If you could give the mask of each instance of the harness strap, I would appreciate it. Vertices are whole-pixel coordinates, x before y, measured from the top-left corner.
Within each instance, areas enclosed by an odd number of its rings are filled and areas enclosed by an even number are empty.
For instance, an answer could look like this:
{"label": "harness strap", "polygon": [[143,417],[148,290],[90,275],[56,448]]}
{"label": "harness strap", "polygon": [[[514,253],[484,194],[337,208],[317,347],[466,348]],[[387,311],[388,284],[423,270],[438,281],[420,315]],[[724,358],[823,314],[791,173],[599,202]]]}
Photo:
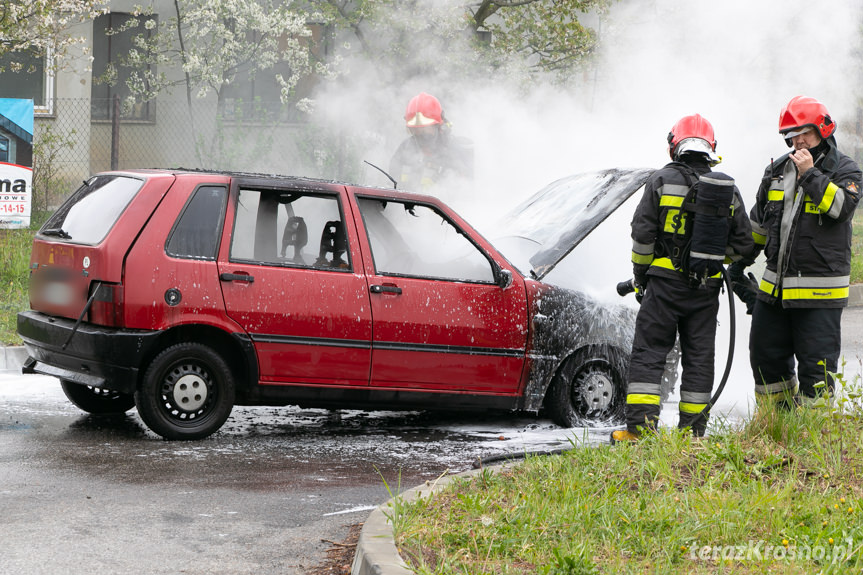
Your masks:
{"label": "harness strap", "polygon": [[688,275],[688,255],[691,242],[692,227],[691,223],[684,228],[683,233],[680,233],[680,227],[684,224],[685,214],[688,210],[686,206],[694,206],[695,185],[698,181],[697,174],[693,168],[681,162],[675,162],[671,164],[679,171],[686,181],[689,188],[681,206],[681,211],[673,225],[672,246],[670,250],[670,258],[674,269]]}
{"label": "harness strap", "polygon": [[732,213],[730,205],[726,207],[714,206],[708,206],[691,202],[684,202],[682,208],[688,212],[691,212],[703,215],[721,217],[730,217]]}

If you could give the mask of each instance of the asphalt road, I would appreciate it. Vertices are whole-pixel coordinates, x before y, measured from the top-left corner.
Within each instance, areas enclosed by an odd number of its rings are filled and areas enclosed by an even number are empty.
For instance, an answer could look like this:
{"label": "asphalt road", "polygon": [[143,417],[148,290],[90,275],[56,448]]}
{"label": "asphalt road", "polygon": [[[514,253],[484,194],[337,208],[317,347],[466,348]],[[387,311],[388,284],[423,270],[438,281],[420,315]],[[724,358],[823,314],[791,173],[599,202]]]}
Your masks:
{"label": "asphalt road", "polygon": [[374,508],[394,494],[446,473],[466,470],[480,457],[566,447],[576,431],[560,429],[546,420],[534,418],[485,418],[470,414],[451,418],[440,414],[309,410],[290,408],[236,408],[224,428],[209,439],[192,442],[168,442],[147,431],[134,410],[124,417],[108,418],[85,415],[67,401],[54,377],[0,373],[0,574],[245,574],[300,574],[323,561],[330,541],[343,541],[349,525],[362,522]]}
{"label": "asphalt road", "polygon": [[[146,429],[134,411],[121,418],[100,418],[84,414],[66,400],[55,378],[0,372],[0,574],[246,574],[302,574],[323,561],[330,541],[342,541],[349,525],[363,521],[373,507],[385,502],[391,494],[437,478],[441,473],[467,470],[480,457],[568,447],[571,441],[600,441],[609,431],[562,430],[544,419],[524,417],[445,416],[441,414],[307,410],[287,408],[236,408],[224,429],[209,439],[195,442],[164,442]],[[745,340],[749,325],[743,321],[734,374],[718,411],[729,417],[744,417],[752,396],[745,366]],[[847,378],[859,377],[863,363],[863,308],[847,308],[843,317],[843,353]],[[675,407],[669,404],[662,416],[674,418]]]}

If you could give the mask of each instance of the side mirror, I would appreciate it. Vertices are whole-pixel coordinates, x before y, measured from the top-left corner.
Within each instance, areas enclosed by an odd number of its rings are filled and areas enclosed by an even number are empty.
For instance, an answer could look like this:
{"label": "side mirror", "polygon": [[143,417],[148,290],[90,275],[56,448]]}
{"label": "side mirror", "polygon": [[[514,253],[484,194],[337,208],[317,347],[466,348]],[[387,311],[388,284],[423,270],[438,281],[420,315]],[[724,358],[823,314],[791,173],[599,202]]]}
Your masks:
{"label": "side mirror", "polygon": [[504,269],[498,269],[497,276],[497,285],[504,290],[511,286],[513,282],[512,273],[510,270]]}

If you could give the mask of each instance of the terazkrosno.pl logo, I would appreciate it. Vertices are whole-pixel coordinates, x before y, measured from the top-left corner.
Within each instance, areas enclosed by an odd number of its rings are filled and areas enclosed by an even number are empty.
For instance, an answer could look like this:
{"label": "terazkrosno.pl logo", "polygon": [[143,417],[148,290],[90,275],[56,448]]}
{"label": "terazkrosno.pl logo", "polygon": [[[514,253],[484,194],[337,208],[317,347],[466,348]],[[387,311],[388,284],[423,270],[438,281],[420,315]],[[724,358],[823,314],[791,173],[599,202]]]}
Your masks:
{"label": "terazkrosno.pl logo", "polygon": [[759,540],[750,540],[744,545],[704,545],[694,542],[686,546],[689,550],[689,556],[691,560],[700,561],[813,561],[833,563],[838,563],[846,561],[851,558],[856,549],[853,539],[848,538],[841,541],[831,541],[813,545],[788,543],[777,544]]}

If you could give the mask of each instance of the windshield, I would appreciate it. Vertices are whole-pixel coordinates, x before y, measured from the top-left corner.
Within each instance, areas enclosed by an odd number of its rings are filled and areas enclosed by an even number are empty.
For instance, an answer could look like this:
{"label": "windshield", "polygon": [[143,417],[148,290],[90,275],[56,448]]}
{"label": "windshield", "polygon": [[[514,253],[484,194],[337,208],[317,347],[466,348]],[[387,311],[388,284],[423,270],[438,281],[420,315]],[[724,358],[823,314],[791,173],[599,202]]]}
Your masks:
{"label": "windshield", "polygon": [[104,175],[94,177],[87,181],[69,198],[63,204],[40,229],[39,234],[75,243],[94,245],[102,241],[132,199],[144,184],[142,180],[116,175]]}

